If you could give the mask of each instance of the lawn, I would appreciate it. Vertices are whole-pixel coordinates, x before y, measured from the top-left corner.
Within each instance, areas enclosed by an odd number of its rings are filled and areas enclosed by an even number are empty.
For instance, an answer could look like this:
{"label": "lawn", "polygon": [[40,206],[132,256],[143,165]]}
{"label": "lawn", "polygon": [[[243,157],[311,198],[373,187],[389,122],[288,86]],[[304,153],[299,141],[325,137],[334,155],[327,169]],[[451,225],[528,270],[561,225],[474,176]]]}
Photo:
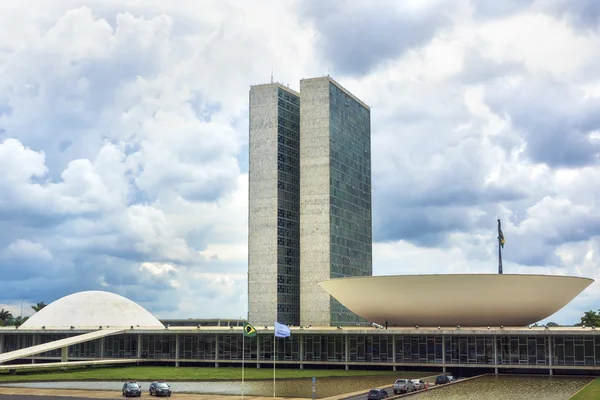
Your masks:
{"label": "lawn", "polygon": [[594,380],[575,395],[570,398],[570,400],[595,400],[600,399],[600,378],[597,378]]}
{"label": "lawn", "polygon": [[[129,380],[148,381],[159,379],[174,381],[217,380],[240,380],[242,369],[238,367],[223,367],[217,368],[193,367],[133,366],[131,367],[101,367],[81,368],[66,370],[30,370],[19,372],[15,375],[11,375],[7,372],[0,372],[0,382],[48,381],[83,380],[115,380],[120,381]],[[308,369],[282,369],[277,369],[276,374],[278,379],[291,378],[324,377],[373,376],[383,376],[408,377],[413,378],[434,375],[434,372],[388,371],[337,370],[329,369],[312,370]],[[269,368],[256,369],[252,367],[244,370],[245,379],[273,379],[273,369]]]}

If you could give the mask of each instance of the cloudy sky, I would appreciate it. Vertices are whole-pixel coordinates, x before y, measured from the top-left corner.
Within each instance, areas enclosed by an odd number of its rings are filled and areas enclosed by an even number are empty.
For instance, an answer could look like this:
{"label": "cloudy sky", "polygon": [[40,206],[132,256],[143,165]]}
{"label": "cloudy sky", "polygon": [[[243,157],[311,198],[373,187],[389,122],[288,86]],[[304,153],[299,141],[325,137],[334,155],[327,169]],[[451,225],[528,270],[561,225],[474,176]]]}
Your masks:
{"label": "cloudy sky", "polygon": [[[503,2],[456,0],[380,1],[376,8],[366,1],[273,1],[53,0],[2,2],[0,6],[0,305],[18,314],[23,300],[26,315],[32,302],[49,302],[78,290],[103,289],[130,297],[161,317],[237,317],[246,315],[248,144],[248,85],[268,82],[273,68],[275,80],[298,90],[299,79],[329,74],[372,107],[374,274],[497,272],[496,220],[501,217],[506,238],[504,273],[555,274],[600,278],[600,212],[597,201],[600,190],[600,3],[594,0],[509,0]],[[583,311],[600,308],[600,282],[592,285],[567,307],[549,319],[561,323],[576,323]]]}

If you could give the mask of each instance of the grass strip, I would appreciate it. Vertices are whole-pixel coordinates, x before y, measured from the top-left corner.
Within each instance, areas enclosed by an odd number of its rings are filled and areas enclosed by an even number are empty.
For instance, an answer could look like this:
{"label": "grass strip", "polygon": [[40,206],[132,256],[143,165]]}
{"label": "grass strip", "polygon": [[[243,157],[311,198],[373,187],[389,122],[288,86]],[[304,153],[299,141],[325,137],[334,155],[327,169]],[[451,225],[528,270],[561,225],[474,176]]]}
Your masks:
{"label": "grass strip", "polygon": [[600,399],[600,378],[596,378],[583,388],[572,396],[569,400],[595,400]]}
{"label": "grass strip", "polygon": [[[181,367],[155,366],[132,366],[130,367],[96,367],[43,370],[24,370],[12,375],[5,371],[0,372],[0,382],[60,381],[88,381],[111,380],[123,381],[127,380],[148,381],[157,380],[184,381],[236,380],[241,379],[242,368],[238,367],[222,367],[218,368],[206,367]],[[368,376],[393,376],[399,378],[405,377],[416,378],[436,374],[432,372],[356,370],[316,369],[296,369],[282,368],[277,370],[277,379],[309,378]],[[270,368],[245,368],[244,374],[246,380],[272,379],[274,371]]]}

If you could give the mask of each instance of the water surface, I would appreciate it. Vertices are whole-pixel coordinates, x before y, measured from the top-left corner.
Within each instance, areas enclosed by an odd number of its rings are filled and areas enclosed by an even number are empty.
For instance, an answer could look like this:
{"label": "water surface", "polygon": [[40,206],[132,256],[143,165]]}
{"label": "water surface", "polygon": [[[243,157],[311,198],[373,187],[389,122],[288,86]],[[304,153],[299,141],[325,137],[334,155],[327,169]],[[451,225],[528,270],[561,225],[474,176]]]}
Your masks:
{"label": "water surface", "polygon": [[[374,387],[391,386],[395,380],[394,376],[346,377],[317,378],[317,398],[320,398],[363,390],[367,390]],[[242,385],[240,380],[234,381],[218,381],[168,382],[174,393],[180,392],[229,395],[242,395]],[[0,386],[32,388],[63,389],[113,390],[120,392],[122,388],[123,382],[105,381],[65,381],[61,382],[43,382],[9,383],[1,384]],[[276,379],[276,395],[283,397],[301,397],[312,398],[312,378],[299,378],[297,379]],[[265,396],[273,396],[273,380],[254,380],[244,382],[244,395]],[[138,381],[144,391],[148,390],[150,382]]]}
{"label": "water surface", "polygon": [[529,400],[533,399],[554,400],[567,400],[577,391],[590,382],[592,378],[550,377],[514,376],[495,376],[491,375],[449,385],[443,388],[421,393],[414,400]]}

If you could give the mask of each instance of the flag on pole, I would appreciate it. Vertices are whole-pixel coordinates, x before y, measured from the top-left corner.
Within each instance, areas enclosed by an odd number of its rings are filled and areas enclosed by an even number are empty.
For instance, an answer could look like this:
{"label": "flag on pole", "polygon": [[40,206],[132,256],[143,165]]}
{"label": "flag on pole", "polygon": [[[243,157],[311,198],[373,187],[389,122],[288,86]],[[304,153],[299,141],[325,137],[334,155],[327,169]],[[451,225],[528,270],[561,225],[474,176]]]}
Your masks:
{"label": "flag on pole", "polygon": [[255,328],[250,323],[246,322],[244,322],[243,326],[242,349],[242,398],[244,398],[244,381],[245,347],[245,337],[255,337],[257,336],[257,332]]}
{"label": "flag on pole", "polygon": [[505,239],[502,231],[500,227],[499,225],[498,232],[499,237],[498,237],[500,244],[500,245],[503,249],[505,243]]}
{"label": "flag on pole", "polygon": [[289,327],[283,324],[277,323],[279,322],[274,322],[275,332],[275,337],[289,337],[291,334]]}
{"label": "flag on pole", "polygon": [[276,380],[275,367],[277,359],[277,353],[276,342],[278,337],[283,338],[290,337],[291,332],[288,326],[279,323],[275,321],[274,324],[274,329],[273,352],[273,397],[276,398]]}
{"label": "flag on pole", "polygon": [[244,337],[255,337],[257,334],[257,332],[255,328],[249,323],[244,321],[243,332]]}

